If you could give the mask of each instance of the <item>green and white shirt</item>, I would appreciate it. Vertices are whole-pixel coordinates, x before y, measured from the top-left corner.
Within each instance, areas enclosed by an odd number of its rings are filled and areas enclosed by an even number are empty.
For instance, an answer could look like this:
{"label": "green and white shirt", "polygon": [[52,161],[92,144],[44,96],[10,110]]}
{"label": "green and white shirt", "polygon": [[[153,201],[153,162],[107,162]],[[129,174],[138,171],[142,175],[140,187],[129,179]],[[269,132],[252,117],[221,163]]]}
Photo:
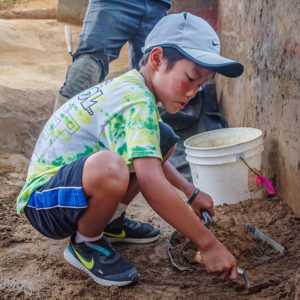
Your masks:
{"label": "green and white shirt", "polygon": [[21,213],[29,200],[30,196],[35,190],[44,185],[58,172],[59,168],[74,161],[81,156],[103,150],[110,150],[120,154],[128,166],[132,169],[133,157],[156,157],[162,159],[160,148],[159,115],[153,94],[147,88],[143,77],[138,71],[132,70],[121,76],[93,87],[72,98],[53,114],[41,132],[32,155],[27,176],[26,182],[17,200],[17,213]]}

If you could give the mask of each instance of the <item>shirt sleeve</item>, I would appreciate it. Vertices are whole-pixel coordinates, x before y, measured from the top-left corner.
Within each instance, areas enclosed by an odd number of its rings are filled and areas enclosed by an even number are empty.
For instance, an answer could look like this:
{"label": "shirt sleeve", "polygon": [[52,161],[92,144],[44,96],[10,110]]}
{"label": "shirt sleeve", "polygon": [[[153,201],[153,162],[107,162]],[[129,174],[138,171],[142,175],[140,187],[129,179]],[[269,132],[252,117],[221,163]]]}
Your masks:
{"label": "shirt sleeve", "polygon": [[159,121],[159,115],[158,111],[154,102],[151,98],[145,98],[132,106],[126,110],[124,114],[125,124],[125,128],[127,147],[127,158],[130,163],[133,158],[140,157],[156,157],[162,159],[160,147],[160,135],[158,119]]}

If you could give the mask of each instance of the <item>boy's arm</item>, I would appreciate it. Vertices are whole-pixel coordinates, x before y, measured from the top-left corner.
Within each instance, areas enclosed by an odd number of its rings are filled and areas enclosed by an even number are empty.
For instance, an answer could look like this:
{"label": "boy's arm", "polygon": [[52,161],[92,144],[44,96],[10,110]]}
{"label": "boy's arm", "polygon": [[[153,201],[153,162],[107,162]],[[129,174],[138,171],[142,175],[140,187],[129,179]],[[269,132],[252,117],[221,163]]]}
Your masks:
{"label": "boy's arm", "polygon": [[136,175],[139,185],[141,191],[149,204],[161,217],[195,243],[199,249],[204,263],[208,271],[217,275],[224,279],[235,279],[238,277],[236,260],[227,250],[201,222],[197,216],[190,210],[188,206],[180,197],[164,174],[160,160],[153,157],[134,158],[134,166]]}
{"label": "boy's arm", "polygon": [[[192,196],[195,190],[195,186],[187,181],[177,170],[170,162],[166,161],[162,166],[164,174],[170,183],[175,187],[183,192],[188,199]],[[201,191],[200,191],[197,196],[194,200],[191,206],[197,215],[201,217],[201,210],[207,210],[211,216],[214,216],[213,201],[211,197],[207,194]]]}

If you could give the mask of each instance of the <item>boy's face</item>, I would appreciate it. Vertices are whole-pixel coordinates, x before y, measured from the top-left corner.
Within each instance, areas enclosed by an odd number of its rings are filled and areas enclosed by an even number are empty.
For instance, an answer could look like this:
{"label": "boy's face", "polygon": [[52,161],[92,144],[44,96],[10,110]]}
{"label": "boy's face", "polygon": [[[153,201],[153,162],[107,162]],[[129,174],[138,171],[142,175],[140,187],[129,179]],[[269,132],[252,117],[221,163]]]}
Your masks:
{"label": "boy's face", "polygon": [[161,103],[169,113],[176,113],[178,110],[183,109],[185,104],[195,96],[200,86],[204,84],[212,75],[211,71],[196,64],[190,60],[186,59],[183,59],[176,62],[171,70],[167,71],[166,70],[167,65],[165,60],[162,60],[160,65],[152,79],[152,84],[156,101]]}

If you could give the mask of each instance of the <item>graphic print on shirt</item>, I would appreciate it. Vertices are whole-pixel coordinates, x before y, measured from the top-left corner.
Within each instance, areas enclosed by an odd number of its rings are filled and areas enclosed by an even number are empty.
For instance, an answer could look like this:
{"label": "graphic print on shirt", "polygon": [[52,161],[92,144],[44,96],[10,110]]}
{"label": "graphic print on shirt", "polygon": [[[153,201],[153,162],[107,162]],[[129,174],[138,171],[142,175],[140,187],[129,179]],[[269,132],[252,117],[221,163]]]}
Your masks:
{"label": "graphic print on shirt", "polygon": [[81,128],[80,127],[79,125],[70,114],[71,107],[67,106],[65,110],[60,114],[54,114],[49,121],[45,126],[41,133],[41,137],[45,140],[46,140],[50,138],[49,144],[52,145],[58,137],[62,136],[63,138],[68,139],[67,137],[68,135],[72,135]]}
{"label": "graphic print on shirt", "polygon": [[94,111],[90,108],[97,103],[97,100],[94,99],[103,95],[102,89],[101,91],[97,86],[95,86],[85,91],[78,96],[78,100],[82,102],[81,103],[82,108],[88,112],[91,117],[94,113]]}
{"label": "graphic print on shirt", "polygon": [[92,87],[87,90],[86,90],[79,94],[77,99],[80,101],[81,101],[81,105],[84,110],[87,111],[90,116],[94,115],[94,111],[90,108],[97,103],[97,98],[102,96],[103,94],[102,89],[99,88],[102,87],[103,87],[112,81],[112,79],[105,82],[102,82],[101,85],[95,86]]}

